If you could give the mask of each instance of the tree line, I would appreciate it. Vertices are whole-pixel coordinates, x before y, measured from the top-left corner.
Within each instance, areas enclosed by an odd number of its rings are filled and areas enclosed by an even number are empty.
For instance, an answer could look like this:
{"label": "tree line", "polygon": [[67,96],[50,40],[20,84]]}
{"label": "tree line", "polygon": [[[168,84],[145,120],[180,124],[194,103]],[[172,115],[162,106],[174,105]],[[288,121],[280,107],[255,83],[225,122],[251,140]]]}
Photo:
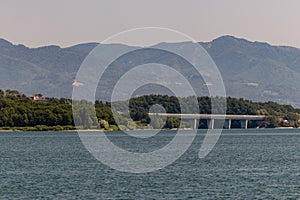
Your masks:
{"label": "tree line", "polygon": [[[14,90],[0,90],[0,127],[3,129],[10,129],[11,127],[20,128],[24,128],[23,130],[57,130],[74,129],[76,125],[83,129],[94,128],[101,128],[109,130],[145,128],[178,128],[180,124],[180,119],[167,117],[165,120],[157,118],[152,118],[148,115],[149,111],[153,105],[161,105],[167,113],[182,113],[182,106],[184,106],[184,111],[190,113],[210,114],[212,109],[212,100],[210,97],[192,97],[180,98],[164,95],[149,95],[137,97],[126,101],[114,102],[103,102],[98,100],[93,103],[81,101],[79,106],[72,108],[72,100],[64,98],[44,98],[46,101],[35,101],[31,98]],[[227,104],[226,111],[227,114],[247,115],[267,115],[265,121],[254,121],[249,123],[249,127],[263,127],[270,128],[286,126],[291,127],[296,127],[300,126],[299,120],[300,118],[300,109],[294,108],[290,105],[283,105],[273,102],[254,102],[247,100],[229,97],[225,98],[221,97],[214,97],[213,101],[219,101],[221,105],[217,104],[214,108],[218,112],[224,112],[224,104],[224,100]],[[205,120],[200,120],[199,128],[207,128],[207,124]],[[240,125],[238,121],[232,121],[232,128],[238,128]],[[195,99],[198,101],[199,105],[198,109],[192,106]],[[184,127],[190,127],[189,122],[182,122]],[[128,112],[122,112],[129,106]],[[96,116],[92,116],[92,114],[95,109]],[[35,129],[31,129],[27,127],[35,127]],[[51,129],[48,127],[55,127]]]}

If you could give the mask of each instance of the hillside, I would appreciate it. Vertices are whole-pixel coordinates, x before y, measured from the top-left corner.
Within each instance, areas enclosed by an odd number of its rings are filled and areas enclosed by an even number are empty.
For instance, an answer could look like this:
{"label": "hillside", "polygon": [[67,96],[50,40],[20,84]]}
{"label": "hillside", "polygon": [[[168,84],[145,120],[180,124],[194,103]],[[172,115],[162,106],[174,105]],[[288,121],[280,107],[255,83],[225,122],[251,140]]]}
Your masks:
{"label": "hillside", "polygon": [[[300,91],[300,50],[296,48],[290,47],[272,46],[266,43],[256,42],[251,42],[244,39],[240,39],[230,36],[223,36],[210,42],[200,43],[208,52],[218,66],[224,80],[227,96],[239,97],[256,101],[273,101],[286,104],[291,104],[299,107]],[[6,40],[0,39],[0,89],[16,89],[28,95],[39,93],[49,96],[70,98],[72,93],[72,85],[78,69],[84,59],[97,43],[80,44],[72,47],[64,48],[57,46],[49,46],[37,48],[29,48],[22,45],[14,45]],[[111,67],[114,67],[104,80],[106,87],[102,88],[96,97],[103,100],[108,100],[109,91],[118,78],[119,74],[130,65],[139,64],[146,60],[148,62],[158,62],[173,66],[180,66],[182,70],[188,70],[186,63],[171,59],[170,55],[157,56],[150,51],[145,51],[140,55],[132,55]],[[133,50],[136,48],[118,44],[107,44],[101,46],[103,52],[109,55],[113,52],[123,48]],[[172,48],[179,48],[185,50],[186,43],[172,43],[174,44],[163,43],[163,45],[172,45]],[[205,87],[199,83],[199,88],[202,92],[203,96],[207,95]],[[193,71],[188,71],[190,81],[195,81],[193,75]]]}
{"label": "hillside", "polygon": [[218,66],[225,82],[227,93],[228,95],[240,97],[257,101],[265,101],[272,100],[278,102],[291,104],[299,106],[300,88],[300,50],[292,47],[272,46],[266,43],[252,42],[243,39],[239,39],[229,36],[225,36],[208,43],[202,43],[203,47],[207,50]]}

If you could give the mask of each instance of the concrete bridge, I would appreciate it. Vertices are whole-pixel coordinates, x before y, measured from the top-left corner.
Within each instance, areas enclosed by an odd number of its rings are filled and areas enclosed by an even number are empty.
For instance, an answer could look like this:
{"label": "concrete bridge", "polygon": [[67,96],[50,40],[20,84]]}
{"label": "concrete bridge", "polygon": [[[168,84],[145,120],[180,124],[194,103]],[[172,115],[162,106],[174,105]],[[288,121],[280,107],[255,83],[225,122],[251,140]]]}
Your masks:
{"label": "concrete bridge", "polygon": [[207,120],[208,128],[210,129],[214,129],[215,127],[215,121],[218,120],[225,120],[224,127],[226,129],[231,129],[231,121],[233,120],[237,120],[241,121],[241,128],[247,129],[249,120],[253,121],[256,120],[263,120],[265,119],[265,115],[228,115],[208,114],[184,114],[164,113],[149,113],[150,116],[155,116],[155,115],[159,116],[168,117],[174,117],[182,119],[193,120],[193,128],[195,129],[199,128],[197,127],[198,123],[198,120],[202,119],[206,119]]}

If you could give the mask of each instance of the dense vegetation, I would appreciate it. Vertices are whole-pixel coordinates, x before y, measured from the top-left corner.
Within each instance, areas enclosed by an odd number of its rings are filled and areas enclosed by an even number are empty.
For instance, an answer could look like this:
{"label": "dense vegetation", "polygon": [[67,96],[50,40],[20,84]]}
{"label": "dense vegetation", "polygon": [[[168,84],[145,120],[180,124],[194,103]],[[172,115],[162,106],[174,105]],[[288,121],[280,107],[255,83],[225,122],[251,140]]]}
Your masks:
{"label": "dense vegetation", "polygon": [[0,126],[4,129],[9,129],[12,127],[29,127],[25,130],[35,130],[31,127],[35,127],[36,130],[45,130],[49,127],[54,126],[58,126],[53,130],[65,129],[73,127],[73,123],[70,100],[65,99],[58,99],[50,98],[45,102],[33,101],[32,99],[21,94],[17,91],[6,90],[5,92],[0,90]]}
{"label": "dense vegetation", "polygon": [[[81,103],[79,107],[75,107],[73,116],[71,99],[61,98],[47,98],[43,101],[35,101],[17,91],[12,90],[0,91],[0,129],[31,130],[68,130],[75,128],[74,121],[84,129],[91,128],[97,128],[99,123],[101,128],[111,130],[122,129],[155,128],[160,127],[162,122],[165,128],[178,128],[180,123],[179,119],[173,118],[167,118],[166,122],[161,121],[151,122],[148,112],[151,107],[156,104],[161,105],[168,113],[181,113],[179,102],[184,102],[185,111],[189,113],[195,113],[195,109],[188,104],[194,97],[189,97],[178,100],[177,98],[163,95],[149,95],[130,99],[132,100],[114,103],[114,110],[111,109],[111,103],[105,103],[101,101],[97,101],[93,104],[88,102]],[[263,103],[228,97],[227,100],[227,107],[226,114],[252,115],[258,114],[267,116],[265,120],[261,122],[250,122],[249,127],[265,127],[269,128],[276,127],[296,127],[300,126],[299,120],[300,118],[300,109],[296,109],[289,105],[282,105],[272,102]],[[211,113],[211,99],[208,97],[198,97],[199,107],[200,113]],[[124,113],[120,112],[129,102],[130,117],[137,123],[133,123]],[[200,120],[199,128],[207,128],[206,120]],[[238,121],[232,121],[232,128],[238,128],[240,125]],[[97,117],[93,118],[88,114],[95,108]],[[184,127],[190,127],[189,122],[183,122]],[[215,100],[225,100],[221,98],[215,98]],[[117,120],[119,126],[115,125]],[[222,107],[216,109],[222,109]]]}
{"label": "dense vegetation", "polygon": [[[254,121],[249,123],[249,128],[260,127],[270,128],[279,127],[296,127],[300,126],[300,109],[293,108],[291,105],[281,105],[277,103],[273,102],[267,102],[263,103],[259,102],[254,102],[247,100],[229,97],[226,98],[227,105],[226,114],[245,115],[266,115],[266,119],[263,121]],[[161,104],[165,108],[166,112],[171,113],[181,113],[181,112],[178,100],[176,97],[172,97],[159,95],[150,95],[136,98],[130,100],[131,116],[134,120],[139,121],[149,122],[150,120],[146,113],[147,113],[151,105],[157,104]],[[208,97],[198,97],[197,99],[199,103],[199,109],[200,113],[205,114],[211,114],[211,99]],[[192,101],[193,97],[189,97],[181,99],[186,111],[189,113],[195,113],[195,109],[193,107],[189,107],[189,102]],[[215,113],[222,112],[223,107],[222,103],[226,100],[218,97],[213,99],[216,101],[220,100],[219,101],[221,105],[215,107],[216,110]],[[206,120],[200,120],[199,128],[207,128]],[[236,128],[240,127],[240,121],[232,121],[232,127]]]}

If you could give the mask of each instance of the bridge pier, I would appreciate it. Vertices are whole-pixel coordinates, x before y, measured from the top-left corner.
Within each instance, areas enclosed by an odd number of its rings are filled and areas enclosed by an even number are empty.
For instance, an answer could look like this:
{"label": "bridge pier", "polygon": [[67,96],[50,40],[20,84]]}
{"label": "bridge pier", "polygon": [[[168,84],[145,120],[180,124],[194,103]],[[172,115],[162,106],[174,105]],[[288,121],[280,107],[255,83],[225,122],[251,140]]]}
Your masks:
{"label": "bridge pier", "polygon": [[231,129],[231,119],[226,119],[224,124],[224,128],[227,129]]}
{"label": "bridge pier", "polygon": [[214,129],[215,120],[213,119],[207,119],[207,123],[208,129]]}
{"label": "bridge pier", "polygon": [[243,129],[247,129],[248,127],[248,120],[241,120],[241,128]]}
{"label": "bridge pier", "polygon": [[198,120],[196,119],[194,119],[192,123],[192,128],[194,129],[198,129]]}

